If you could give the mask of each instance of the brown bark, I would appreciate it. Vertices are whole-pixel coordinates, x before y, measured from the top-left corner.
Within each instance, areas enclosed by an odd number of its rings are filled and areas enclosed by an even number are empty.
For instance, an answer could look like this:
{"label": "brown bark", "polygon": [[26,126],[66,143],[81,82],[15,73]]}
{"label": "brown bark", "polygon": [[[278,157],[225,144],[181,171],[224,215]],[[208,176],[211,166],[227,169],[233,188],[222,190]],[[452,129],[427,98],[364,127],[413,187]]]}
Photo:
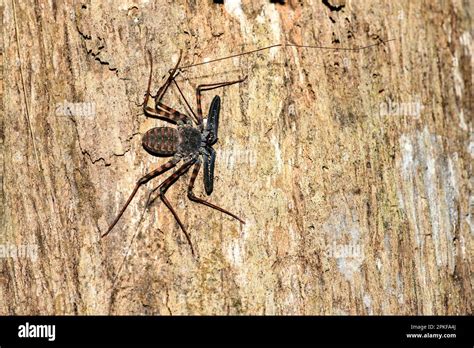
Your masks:
{"label": "brown bark", "polygon": [[[471,15],[468,1],[333,2],[345,6],[337,12],[317,1],[290,1],[281,7],[265,1],[243,1],[241,7],[218,5],[209,1],[33,2],[6,0],[0,7],[2,19],[2,116],[0,120],[0,164],[3,169],[0,198],[0,244],[4,246],[0,266],[0,314],[472,314],[472,178],[472,66]],[[170,189],[168,196],[189,231],[199,258],[193,258],[182,232],[166,207],[157,201],[140,221],[147,193],[164,179],[157,179],[143,187],[113,231],[105,240],[99,238],[125,201],[138,178],[166,161],[149,155],[140,145],[143,132],[164,122],[145,118],[139,106],[145,91],[149,68],[145,51],[151,50],[155,64],[153,79],[155,91],[183,49],[184,65],[280,42],[347,47],[371,44],[384,39],[397,40],[359,52],[293,48],[277,49],[188,69],[177,79],[193,107],[197,84],[233,80],[248,74],[248,81],[203,95],[205,112],[215,92],[222,97],[215,190],[209,200],[245,218],[245,226],[214,210],[190,202],[185,195],[189,174]],[[167,104],[185,112],[187,108],[173,89],[164,97]],[[80,115],[80,102],[92,107],[93,116]],[[30,255],[13,255],[11,250],[32,247]],[[64,102],[73,103],[72,115],[63,115]],[[204,198],[200,175],[195,192]]]}

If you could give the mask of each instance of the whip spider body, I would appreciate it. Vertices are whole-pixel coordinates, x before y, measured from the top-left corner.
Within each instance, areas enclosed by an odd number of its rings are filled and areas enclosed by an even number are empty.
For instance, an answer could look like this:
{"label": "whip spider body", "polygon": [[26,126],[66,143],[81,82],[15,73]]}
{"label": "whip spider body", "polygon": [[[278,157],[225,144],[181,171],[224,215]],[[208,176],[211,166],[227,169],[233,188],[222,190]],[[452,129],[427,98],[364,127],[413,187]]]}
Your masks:
{"label": "whip spider body", "polygon": [[[207,196],[211,194],[213,190],[215,151],[212,146],[217,142],[217,138],[220,108],[220,96],[215,96],[211,103],[205,127],[204,127],[201,100],[201,92],[223,87],[243,82],[246,78],[234,81],[199,85],[196,90],[197,110],[197,115],[193,112],[175,80],[181,58],[181,54],[175,67],[170,72],[167,80],[154,97],[155,101],[155,108],[148,106],[153,68],[151,54],[150,55],[150,72],[148,87],[143,106],[143,110],[146,116],[162,119],[178,126],[176,127],[156,127],[149,130],[144,134],[142,144],[146,151],[155,156],[166,157],[173,157],[168,161],[139,179],[136,184],[134,189],[126,202],[108,229],[101,237],[105,237],[112,229],[121,217],[140,187],[147,182],[173,168],[182,162],[181,166],[171,175],[149,193],[147,207],[153,193],[159,190],[159,196],[171,212],[185,235],[193,254],[194,250],[190,237],[176,212],[165,195],[166,191],[183,175],[194,165],[187,191],[187,195],[190,200],[207,206],[222,212],[244,223],[242,219],[230,212],[198,197],[193,192],[194,184],[203,162],[204,166],[204,185]],[[194,119],[174,109],[167,106],[160,101],[169,86],[173,81],[193,114]]]}

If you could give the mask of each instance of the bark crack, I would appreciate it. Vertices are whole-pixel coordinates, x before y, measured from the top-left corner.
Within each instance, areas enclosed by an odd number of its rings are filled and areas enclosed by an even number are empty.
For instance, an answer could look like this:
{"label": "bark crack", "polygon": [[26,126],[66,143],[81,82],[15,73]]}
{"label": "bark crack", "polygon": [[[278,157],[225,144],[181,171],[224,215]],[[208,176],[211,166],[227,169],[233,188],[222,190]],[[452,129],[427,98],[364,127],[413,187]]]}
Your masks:
{"label": "bark crack", "polygon": [[[85,43],[86,54],[92,56],[94,60],[98,62],[102,65],[107,66],[108,70],[109,70],[115,73],[118,78],[119,73],[119,69],[116,67],[111,67],[111,63],[103,58],[99,57],[105,47],[105,39],[99,36],[98,35],[96,40],[93,40],[92,35],[89,35],[80,30],[78,23],[76,21],[76,29],[82,39]],[[87,41],[95,41],[95,48],[88,48]],[[94,53],[94,49],[96,50]]]}
{"label": "bark crack", "polygon": [[337,6],[338,5],[333,5],[329,3],[329,0],[322,0],[322,2],[325,6],[329,8],[331,12],[337,12],[343,9],[345,6],[344,4]]}
{"label": "bark crack", "polygon": [[171,317],[173,314],[170,307],[169,306],[169,291],[170,290],[166,289],[166,300],[165,304],[168,311]]}

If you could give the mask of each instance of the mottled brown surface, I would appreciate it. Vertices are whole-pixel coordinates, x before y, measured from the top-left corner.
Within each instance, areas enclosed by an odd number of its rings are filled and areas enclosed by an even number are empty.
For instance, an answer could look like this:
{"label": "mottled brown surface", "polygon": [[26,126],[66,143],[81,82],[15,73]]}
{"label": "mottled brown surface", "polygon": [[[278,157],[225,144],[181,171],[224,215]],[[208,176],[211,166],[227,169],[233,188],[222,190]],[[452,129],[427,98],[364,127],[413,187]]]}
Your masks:
{"label": "mottled brown surface", "polygon": [[[240,10],[206,1],[166,1],[55,2],[6,0],[0,7],[2,19],[2,116],[0,120],[0,163],[2,170],[0,197],[0,244],[11,246],[38,246],[37,258],[7,257],[0,260],[0,314],[468,314],[472,314],[472,163],[472,45],[469,1],[336,2],[346,6],[334,12],[317,0],[290,1],[286,6],[271,5],[266,1],[244,1]],[[168,195],[189,231],[199,258],[194,260],[184,237],[170,212],[158,200],[140,221],[147,193],[162,180],[154,180],[141,190],[111,234],[104,241],[99,238],[127,198],[138,178],[165,162],[144,152],[140,139],[147,130],[165,123],[144,117],[140,107],[148,77],[146,50],[150,49],[155,60],[154,90],[183,50],[183,65],[279,42],[351,47],[370,44],[389,37],[397,40],[360,52],[282,48],[189,69],[177,79],[193,107],[197,84],[233,80],[248,74],[248,81],[216,91],[222,98],[215,186],[211,201],[245,218],[245,226],[216,211],[190,202],[185,195],[188,177],[171,188]],[[94,116],[61,116],[63,102],[92,104]],[[186,108],[174,90],[165,96],[166,103],[184,112]],[[384,112],[389,100],[407,106],[404,110]],[[204,93],[203,102],[205,112],[215,93]],[[204,198],[201,175],[195,192]],[[418,114],[408,107],[419,102],[423,107]]]}

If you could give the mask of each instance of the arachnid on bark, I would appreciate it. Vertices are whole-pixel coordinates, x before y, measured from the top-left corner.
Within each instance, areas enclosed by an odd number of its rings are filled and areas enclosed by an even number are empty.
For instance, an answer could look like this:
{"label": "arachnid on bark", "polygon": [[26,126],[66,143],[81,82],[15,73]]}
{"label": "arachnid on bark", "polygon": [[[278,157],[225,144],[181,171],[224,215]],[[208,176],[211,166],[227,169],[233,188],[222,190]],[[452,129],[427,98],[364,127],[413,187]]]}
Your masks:
{"label": "arachnid on bark", "polygon": [[[194,166],[188,188],[188,198],[192,201],[202,204],[224,213],[243,223],[242,219],[222,208],[196,196],[193,191],[195,181],[201,167],[201,163],[204,162],[204,184],[207,195],[211,194],[213,190],[215,158],[216,154],[213,148],[218,139],[218,123],[220,111],[220,96],[214,96],[204,127],[201,100],[203,91],[208,91],[243,82],[246,78],[235,81],[199,85],[196,90],[197,116],[191,108],[194,119],[162,103],[161,100],[171,83],[175,83],[178,90],[182,93],[175,79],[181,58],[181,54],[175,67],[170,73],[164,85],[160,87],[155,97],[155,108],[147,106],[150,93],[152,74],[152,59],[150,53],[150,72],[148,87],[143,105],[144,114],[149,117],[159,118],[173,124],[177,123],[177,128],[167,127],[156,127],[147,131],[143,137],[143,146],[151,155],[173,158],[139,179],[136,184],[134,189],[123,207],[102,237],[106,236],[117,223],[139,189],[142,185],[175,167],[178,163],[183,162],[177,170],[164,181],[150,192],[145,206],[148,207],[153,193],[159,190],[159,196],[171,212],[182,230],[190,246],[192,254],[195,255],[190,237],[173,207],[165,195],[166,191],[182,176]],[[187,99],[182,95],[188,107]],[[194,121],[196,127],[192,126]]]}

